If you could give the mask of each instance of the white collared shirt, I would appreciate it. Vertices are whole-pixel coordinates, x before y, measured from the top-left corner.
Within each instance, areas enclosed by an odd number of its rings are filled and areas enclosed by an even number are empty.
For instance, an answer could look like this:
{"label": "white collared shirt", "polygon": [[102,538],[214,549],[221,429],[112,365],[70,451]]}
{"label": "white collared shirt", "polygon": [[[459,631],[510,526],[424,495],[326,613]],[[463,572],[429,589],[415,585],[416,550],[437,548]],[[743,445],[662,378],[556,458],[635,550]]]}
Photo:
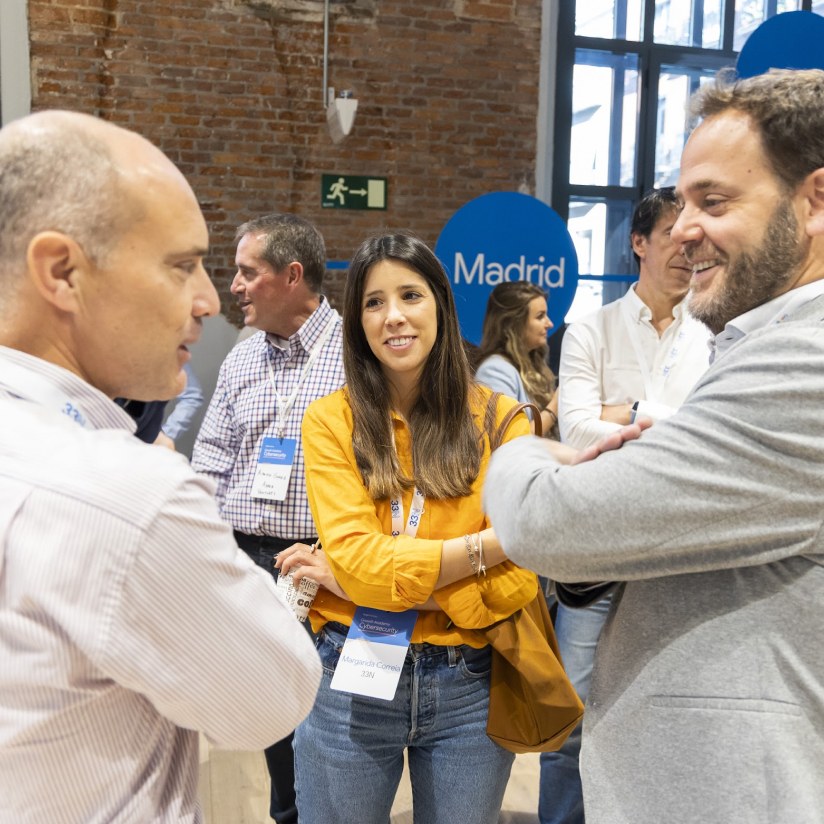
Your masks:
{"label": "white collared shirt", "polygon": [[[708,350],[709,330],[690,317],[686,309],[687,297],[673,309],[674,320],[660,337],[653,325],[650,308],[636,295],[634,285],[621,299],[570,325],[563,339],[559,377],[559,423],[562,440],[579,449],[591,445],[620,427],[616,424],[600,420],[601,406],[630,404],[639,401],[651,401],[676,409],[682,402],[709,365]],[[644,376],[628,325],[627,314],[632,319],[639,349],[643,352],[647,367],[655,385],[657,397],[647,397]],[[679,350],[676,359],[672,358],[673,347],[677,345]],[[662,374],[667,365],[672,365],[665,379]]]}
{"label": "white collared shirt", "polygon": [[767,302],[756,307],[728,322],[723,331],[711,342],[715,357],[720,357],[735,343],[749,333],[763,327],[782,322],[803,305],[824,294],[824,279],[820,279],[788,291]]}
{"label": "white collared shirt", "polygon": [[[309,638],[277,593],[272,578],[240,552],[215,506],[213,483],[196,475],[181,455],[137,441],[132,420],[108,398],[70,372],[31,356],[0,346],[0,778],[0,824],[77,824],[83,822],[178,824],[203,821],[197,802],[198,729],[219,746],[258,750],[286,736],[310,711],[322,670]],[[80,410],[84,427],[63,413],[67,404]]]}

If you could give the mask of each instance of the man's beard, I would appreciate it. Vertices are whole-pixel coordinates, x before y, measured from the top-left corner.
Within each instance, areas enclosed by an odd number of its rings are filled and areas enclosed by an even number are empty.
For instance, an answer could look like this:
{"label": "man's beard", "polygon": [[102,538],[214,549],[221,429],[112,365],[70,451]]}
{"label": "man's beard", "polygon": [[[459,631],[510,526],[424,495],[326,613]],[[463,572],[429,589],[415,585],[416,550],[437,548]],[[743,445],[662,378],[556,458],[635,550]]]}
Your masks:
{"label": "man's beard", "polygon": [[771,299],[792,280],[806,254],[806,246],[798,237],[798,223],[790,198],[784,197],[775,208],[769,220],[762,244],[759,248],[741,253],[733,260],[727,259],[723,282],[719,284],[717,293],[705,303],[695,299],[703,291],[694,287],[689,300],[689,311],[692,316],[706,325],[716,335],[722,331],[728,322]]}

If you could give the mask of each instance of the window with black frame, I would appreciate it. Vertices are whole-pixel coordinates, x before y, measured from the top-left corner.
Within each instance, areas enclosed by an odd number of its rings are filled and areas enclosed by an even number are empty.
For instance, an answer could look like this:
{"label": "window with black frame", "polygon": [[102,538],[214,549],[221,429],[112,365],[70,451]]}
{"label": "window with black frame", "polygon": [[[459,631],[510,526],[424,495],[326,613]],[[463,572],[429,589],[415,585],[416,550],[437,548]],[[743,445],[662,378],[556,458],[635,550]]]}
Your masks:
{"label": "window with black frame", "polygon": [[721,68],[735,65],[737,56],[750,34],[766,19],[786,11],[809,10],[824,16],[824,0],[560,0],[559,8],[552,194],[552,206],[567,222],[578,252],[581,281],[567,320],[573,320],[622,295],[637,273],[629,245],[629,225],[633,207],[646,190],[676,183],[684,144],[693,124],[687,115],[688,98]]}

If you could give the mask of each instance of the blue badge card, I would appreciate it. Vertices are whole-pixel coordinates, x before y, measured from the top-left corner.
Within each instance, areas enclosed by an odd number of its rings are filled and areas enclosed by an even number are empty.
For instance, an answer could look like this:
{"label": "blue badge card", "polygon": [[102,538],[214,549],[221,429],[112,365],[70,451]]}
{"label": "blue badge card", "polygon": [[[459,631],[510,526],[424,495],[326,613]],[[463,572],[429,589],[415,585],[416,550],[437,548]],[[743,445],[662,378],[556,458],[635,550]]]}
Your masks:
{"label": "blue badge card", "polygon": [[414,609],[398,613],[384,611],[358,606],[331,683],[331,689],[391,701],[395,694],[418,614]]}
{"label": "blue badge card", "polygon": [[297,443],[296,439],[265,437],[262,442],[250,497],[273,501],[284,501],[285,499],[294,462]]}

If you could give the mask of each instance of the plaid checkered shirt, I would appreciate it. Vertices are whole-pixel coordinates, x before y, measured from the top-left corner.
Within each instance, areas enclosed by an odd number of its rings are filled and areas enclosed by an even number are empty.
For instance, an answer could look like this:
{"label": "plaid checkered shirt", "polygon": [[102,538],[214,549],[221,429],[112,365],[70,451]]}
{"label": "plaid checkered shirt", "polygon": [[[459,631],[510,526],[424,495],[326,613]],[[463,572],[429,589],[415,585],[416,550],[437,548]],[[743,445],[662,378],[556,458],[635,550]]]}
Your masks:
{"label": "plaid checkered shirt", "polygon": [[[345,382],[342,359],[342,319],[322,296],[321,303],[298,331],[287,340],[273,338],[261,331],[236,346],[229,354],[221,367],[217,385],[194,447],[192,465],[196,472],[211,477],[217,484],[217,500],[222,517],[235,529],[245,533],[283,538],[306,539],[317,535],[307,498],[301,432],[302,417],[310,403],[340,389]],[[314,348],[334,316],[336,320],[332,333],[303,383],[284,428],[284,437],[297,439],[295,459],[285,501],[279,502],[251,498],[251,491],[263,438],[277,436],[279,428],[278,406],[271,382],[267,361],[271,362],[277,392],[285,399],[292,393]]]}

